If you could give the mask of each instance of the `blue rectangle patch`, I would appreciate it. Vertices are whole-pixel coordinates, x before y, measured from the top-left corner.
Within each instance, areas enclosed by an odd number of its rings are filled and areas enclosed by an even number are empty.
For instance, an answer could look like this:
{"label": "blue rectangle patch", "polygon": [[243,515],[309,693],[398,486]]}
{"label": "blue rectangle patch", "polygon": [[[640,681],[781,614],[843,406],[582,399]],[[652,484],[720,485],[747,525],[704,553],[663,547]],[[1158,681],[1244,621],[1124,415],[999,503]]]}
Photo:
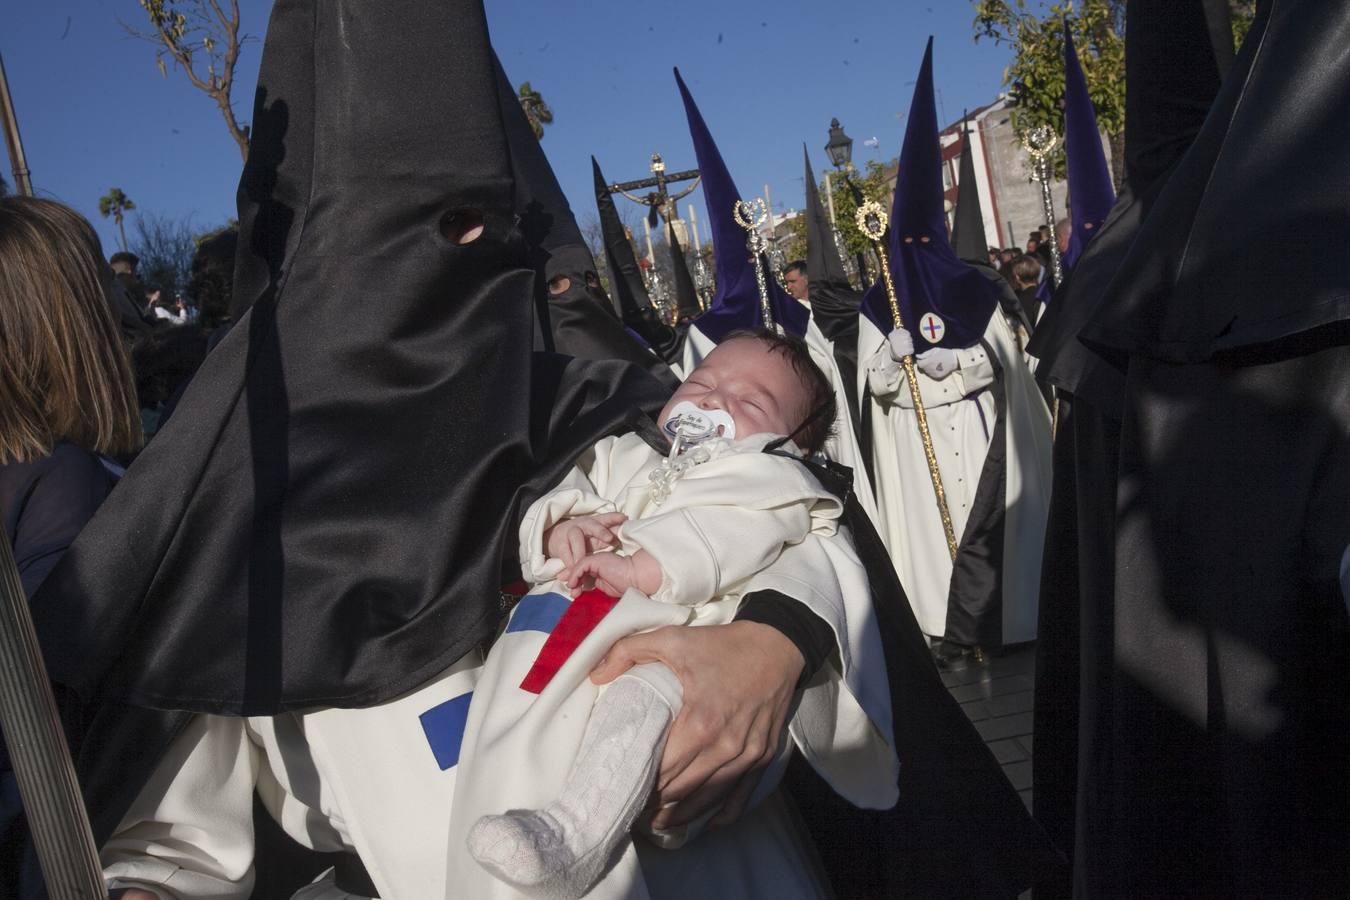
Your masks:
{"label": "blue rectangle patch", "polygon": [[561,594],[550,592],[538,594],[528,594],[521,598],[505,631],[509,633],[532,631],[551,633],[564,613],[571,604],[571,599]]}
{"label": "blue rectangle patch", "polygon": [[419,719],[439,768],[443,771],[455,766],[458,761],[472,695],[471,691],[440,704],[422,714]]}

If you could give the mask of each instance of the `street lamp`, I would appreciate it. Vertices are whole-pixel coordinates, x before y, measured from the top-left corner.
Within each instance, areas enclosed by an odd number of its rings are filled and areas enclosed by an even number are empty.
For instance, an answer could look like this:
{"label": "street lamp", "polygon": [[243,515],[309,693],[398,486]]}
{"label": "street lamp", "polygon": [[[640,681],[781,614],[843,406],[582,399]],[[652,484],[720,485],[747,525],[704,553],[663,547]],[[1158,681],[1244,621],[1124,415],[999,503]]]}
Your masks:
{"label": "street lamp", "polygon": [[838,170],[848,166],[851,160],[851,155],[853,140],[845,134],[837,118],[832,118],[828,141],[825,148],[832,163]]}
{"label": "street lamp", "polygon": [[[824,149],[835,168],[843,171],[846,182],[856,196],[857,188],[848,180],[847,169],[850,165],[853,140],[846,135],[837,118],[832,118],[829,133],[829,139]],[[833,190],[828,170],[825,174],[826,191],[834,240],[840,257],[844,262],[847,277],[852,281],[856,278],[862,279],[864,270],[860,260],[856,261],[846,253],[842,237],[839,231],[835,217]]]}

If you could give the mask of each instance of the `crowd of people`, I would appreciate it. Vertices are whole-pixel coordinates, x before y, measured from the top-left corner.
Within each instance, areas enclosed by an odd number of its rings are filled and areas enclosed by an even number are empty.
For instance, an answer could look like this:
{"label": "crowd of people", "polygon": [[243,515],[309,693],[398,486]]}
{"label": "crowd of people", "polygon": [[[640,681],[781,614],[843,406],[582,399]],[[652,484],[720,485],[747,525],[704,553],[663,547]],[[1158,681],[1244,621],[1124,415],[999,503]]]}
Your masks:
{"label": "crowd of people", "polygon": [[[869,285],[849,281],[806,158],[807,257],[772,273],[734,217],[739,193],[692,93],[676,71],[709,214],[717,287],[708,308],[661,319],[595,163],[604,255],[595,259],[491,47],[481,3],[420,4],[417,17],[339,15],[317,0],[277,0],[267,36],[236,230],[202,241],[183,300],[140,281],[134,254],[105,255],[90,224],[55,200],[0,196],[0,512],[36,628],[108,887],[120,898],[724,897],[1071,896],[1341,895],[1350,882],[1343,849],[1350,798],[1331,781],[1350,736],[1339,688],[1350,689],[1350,441],[1343,283],[1308,257],[1278,298],[1239,257],[1186,282],[1234,245],[1193,204],[1209,190],[1262,240],[1264,207],[1242,194],[1274,182],[1224,169],[1223,142],[1246,147],[1283,84],[1279,63],[1324,57],[1337,29],[1309,25],[1311,1],[1263,12],[1238,62],[1222,40],[1228,7],[1130,0],[1128,182],[1117,201],[1071,43],[1065,48],[1070,217],[1032,232],[1025,248],[963,250],[945,211],[931,39],[914,85],[894,195],[873,249],[885,271]],[[942,679],[1038,641],[1035,820]],[[37,855],[9,756],[0,758],[0,895],[36,899],[61,858]],[[1287,523],[1256,528],[1283,491],[1295,492]],[[373,148],[395,154],[355,183],[348,175]],[[1350,216],[1337,207],[1322,218],[1325,233],[1344,239]],[[1193,218],[1178,254],[1168,230]],[[1189,53],[1189,69],[1157,65]]]}

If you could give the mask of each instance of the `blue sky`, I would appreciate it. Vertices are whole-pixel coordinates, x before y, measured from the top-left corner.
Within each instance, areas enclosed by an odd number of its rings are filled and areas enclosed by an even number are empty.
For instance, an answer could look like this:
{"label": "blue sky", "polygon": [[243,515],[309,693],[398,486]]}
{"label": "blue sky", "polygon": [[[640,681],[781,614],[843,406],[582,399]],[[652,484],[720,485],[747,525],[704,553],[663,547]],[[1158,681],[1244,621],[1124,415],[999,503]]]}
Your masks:
{"label": "blue sky", "polygon": [[[929,33],[935,36],[935,72],[944,124],[997,96],[1009,50],[972,39],[972,5],[966,0],[700,1],[656,4],[639,0],[486,0],[494,42],[513,83],[530,80],[557,116],[542,143],[581,221],[594,214],[589,157],[594,154],[611,181],[646,177],[649,154],[658,149],[672,170],[695,167],[672,67],[681,69],[742,192],[757,195],[768,182],[778,212],[802,205],[801,144],[806,142],[817,170],[828,165],[823,149],[832,115],[855,140],[854,162],[897,156],[915,74]],[[138,0],[46,0],[7,8],[0,43],[36,189],[79,209],[95,223],[108,249],[117,244],[113,223],[98,217],[97,199],[112,186],[122,187],[143,212],[186,218],[203,231],[232,217],[241,160],[213,103],[174,72],[162,79],[151,46],[124,35],[117,18],[140,24]],[[270,1],[241,0],[245,31],[259,40],[246,46],[237,77],[235,100],[240,119],[248,120]],[[876,150],[862,145],[872,136],[881,142]],[[699,218],[706,219],[698,190]]]}

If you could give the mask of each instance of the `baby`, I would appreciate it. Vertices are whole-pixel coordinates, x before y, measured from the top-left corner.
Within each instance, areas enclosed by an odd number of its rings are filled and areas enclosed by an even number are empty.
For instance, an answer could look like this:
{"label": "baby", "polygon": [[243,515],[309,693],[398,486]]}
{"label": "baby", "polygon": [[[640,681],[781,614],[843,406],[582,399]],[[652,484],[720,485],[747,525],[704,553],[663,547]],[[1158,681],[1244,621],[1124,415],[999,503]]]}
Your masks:
{"label": "baby", "polygon": [[[725,339],[684,382],[657,420],[672,441],[670,453],[658,452],[636,433],[604,439],[582,458],[567,479],[531,507],[521,527],[521,559],[527,582],[560,582],[573,592],[594,587],[615,598],[634,590],[656,601],[691,608],[688,624],[723,624],[732,620],[747,589],[810,536],[834,537],[842,505],[797,460],[765,451],[779,443],[794,454],[818,452],[835,417],[833,390],[800,341],[762,332],[746,332]],[[625,840],[652,789],[667,732],[682,703],[680,683],[670,668],[658,663],[634,667],[605,690],[592,707],[577,757],[559,797],[542,808],[480,817],[468,834],[469,854],[497,878],[535,896],[580,897],[596,883],[616,847]],[[830,610],[814,610],[840,635],[846,628]],[[673,847],[681,837],[655,835],[658,843]],[[893,770],[879,780],[894,787]]]}

